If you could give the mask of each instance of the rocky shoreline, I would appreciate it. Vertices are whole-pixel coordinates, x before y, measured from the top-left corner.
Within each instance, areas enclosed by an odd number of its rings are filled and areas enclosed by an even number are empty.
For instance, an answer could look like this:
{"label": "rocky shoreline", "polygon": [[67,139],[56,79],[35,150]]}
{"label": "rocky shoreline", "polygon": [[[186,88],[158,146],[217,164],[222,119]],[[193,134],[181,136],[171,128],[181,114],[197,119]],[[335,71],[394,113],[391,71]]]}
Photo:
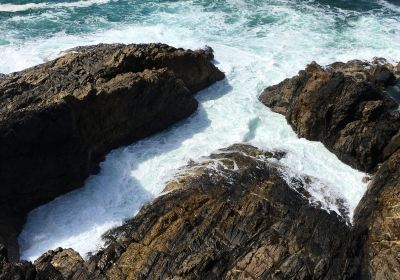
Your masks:
{"label": "rocky shoreline", "polygon": [[[208,157],[184,166],[175,179],[166,184],[163,194],[141,209],[139,213],[122,226],[105,233],[105,248],[85,260],[74,250],[58,248],[44,254],[34,262],[9,262],[4,245],[0,251],[0,279],[400,279],[400,156],[399,141],[400,115],[397,102],[388,94],[387,88],[399,82],[400,65],[394,66],[379,58],[372,62],[352,61],[323,67],[313,62],[296,76],[264,90],[260,97],[261,102],[276,112],[282,114],[300,137],[321,142],[344,162],[373,176],[367,191],[357,207],[351,225],[343,216],[310,203],[308,189],[314,180],[305,176],[289,177],[290,171],[279,161],[286,156],[284,151],[265,151],[246,144],[236,144],[216,152]],[[213,50],[186,51],[162,45],[146,45],[105,45],[76,49],[74,53],[44,65],[43,72],[53,67],[63,67],[70,64],[71,59],[79,65],[78,77],[85,68],[95,80],[96,89],[102,89],[97,94],[79,85],[73,99],[83,95],[83,99],[107,93],[111,95],[107,102],[106,117],[113,113],[114,98],[118,99],[120,93],[136,87],[135,80],[146,85],[137,87],[149,93],[162,87],[171,100],[162,98],[158,106],[173,105],[160,108],[160,115],[173,108],[179,111],[165,126],[191,113],[197,106],[190,94],[224,77],[211,63]],[[43,99],[34,104],[36,86],[28,88],[23,81],[34,81],[46,88],[50,88],[47,83],[56,84],[58,75],[41,77],[41,65],[0,80],[0,88],[12,88],[8,96],[23,95],[27,106],[42,106]],[[95,161],[87,163],[87,173],[92,172],[106,152],[113,147],[138,139],[131,130],[112,136],[113,141],[93,141],[101,137],[90,133],[93,123],[86,123],[78,131],[86,131]],[[140,65],[138,81],[126,67],[131,64]],[[99,115],[91,108],[101,103],[89,103],[80,114]],[[104,73],[104,67],[97,68],[90,62],[93,57],[108,69],[120,69]],[[114,125],[101,123],[99,131],[103,132]],[[174,106],[175,102],[186,104],[182,108]],[[132,129],[126,120],[122,126]],[[138,134],[144,138],[151,132]],[[94,73],[92,67],[103,70]],[[16,110],[10,107],[9,112]]]}

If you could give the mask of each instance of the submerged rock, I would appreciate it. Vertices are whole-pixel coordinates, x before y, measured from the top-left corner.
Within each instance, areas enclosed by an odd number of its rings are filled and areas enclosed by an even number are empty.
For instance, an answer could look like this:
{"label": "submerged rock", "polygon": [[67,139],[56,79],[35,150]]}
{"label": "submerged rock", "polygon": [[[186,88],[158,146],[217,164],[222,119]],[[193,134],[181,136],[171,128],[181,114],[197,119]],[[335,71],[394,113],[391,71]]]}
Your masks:
{"label": "submerged rock", "polygon": [[320,141],[344,162],[362,171],[371,172],[400,146],[400,138],[397,134],[400,127],[400,116],[397,103],[387,94],[384,88],[396,82],[395,67],[380,58],[371,63],[356,60],[345,63],[335,63],[323,68],[314,62],[309,65],[296,76],[285,80],[277,85],[266,88],[260,97],[261,101],[275,112],[285,115],[288,122],[299,136],[315,141]]}
{"label": "submerged rock", "polygon": [[59,58],[41,65],[16,73],[0,77],[0,223],[0,242],[7,245],[10,251],[9,258],[15,258],[17,254],[16,236],[27,212],[36,207],[80,186],[88,175],[97,171],[98,164],[111,149],[127,144],[161,130],[193,113],[197,107],[197,103],[192,94],[224,78],[224,74],[212,64],[213,54],[211,48],[195,51],[179,49],[161,44],[126,45],[115,44],[113,45],[100,45],[76,48]]}

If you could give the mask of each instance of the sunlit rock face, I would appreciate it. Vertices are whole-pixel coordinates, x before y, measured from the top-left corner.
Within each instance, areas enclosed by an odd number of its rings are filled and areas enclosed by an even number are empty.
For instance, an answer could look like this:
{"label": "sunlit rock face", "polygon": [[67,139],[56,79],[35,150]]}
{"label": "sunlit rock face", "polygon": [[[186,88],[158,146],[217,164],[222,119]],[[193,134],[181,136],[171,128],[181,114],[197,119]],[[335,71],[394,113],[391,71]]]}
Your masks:
{"label": "sunlit rock face", "polygon": [[396,135],[400,127],[400,115],[398,109],[398,103],[385,91],[386,87],[396,84],[397,68],[380,58],[370,63],[356,60],[345,63],[336,63],[323,67],[313,62],[304,70],[300,71],[298,75],[277,85],[266,88],[260,96],[260,100],[274,111],[285,115],[288,122],[300,137],[315,141],[320,141],[343,161],[358,169],[368,172],[376,170],[377,164],[382,162],[399,147],[399,136]]}
{"label": "sunlit rock face", "polygon": [[237,144],[221,150],[197,163],[194,162],[182,169],[180,176],[166,185],[166,193],[141,210],[139,214],[125,225],[110,232],[105,237],[111,240],[110,247],[96,256],[91,260],[109,259],[110,254],[114,255],[115,263],[107,268],[105,274],[112,279],[125,278],[140,279],[153,278],[161,274],[167,279],[246,279],[250,277],[254,279],[306,279],[310,277],[330,279],[335,279],[347,260],[341,254],[341,248],[345,246],[345,241],[350,229],[344,220],[334,212],[330,213],[310,204],[307,189],[312,182],[310,178],[300,177],[290,177],[288,170],[279,162],[286,153],[278,151],[263,151],[248,145]]}

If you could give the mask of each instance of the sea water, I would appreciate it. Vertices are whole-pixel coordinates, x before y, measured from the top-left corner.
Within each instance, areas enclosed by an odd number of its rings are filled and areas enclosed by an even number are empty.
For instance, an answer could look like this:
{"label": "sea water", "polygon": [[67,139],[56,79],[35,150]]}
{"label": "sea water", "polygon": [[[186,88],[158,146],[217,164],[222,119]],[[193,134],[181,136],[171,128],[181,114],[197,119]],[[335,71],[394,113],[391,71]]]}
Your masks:
{"label": "sea water", "polygon": [[83,255],[98,250],[102,245],[101,235],[107,230],[134,216],[142,205],[160,194],[166,181],[172,179],[177,170],[189,160],[196,160],[230,144],[244,142],[266,149],[280,149],[289,153],[281,162],[286,165],[291,176],[306,174],[314,179],[310,193],[328,211],[338,211],[335,199],[342,199],[349,212],[350,217],[367,187],[361,180],[366,175],[342,163],[320,143],[299,139],[281,115],[272,112],[258,101],[257,97],[263,89],[295,74],[313,60],[323,65],[338,61],[384,57],[394,62],[400,60],[400,4],[398,0],[228,0],[224,1],[194,0],[187,1],[77,0],[0,0],[0,73],[10,73],[53,59],[66,50],[75,46],[117,42],[132,43],[163,42],[174,46],[195,49],[208,45],[214,49],[217,66],[226,73],[226,79],[195,95],[200,104],[199,109],[189,118],[164,131],[128,146],[113,150],[101,164],[101,173],[89,177],[83,187],[60,197],[34,210],[30,214],[19,238],[22,258],[32,260],[49,249],[59,247],[72,247]]}

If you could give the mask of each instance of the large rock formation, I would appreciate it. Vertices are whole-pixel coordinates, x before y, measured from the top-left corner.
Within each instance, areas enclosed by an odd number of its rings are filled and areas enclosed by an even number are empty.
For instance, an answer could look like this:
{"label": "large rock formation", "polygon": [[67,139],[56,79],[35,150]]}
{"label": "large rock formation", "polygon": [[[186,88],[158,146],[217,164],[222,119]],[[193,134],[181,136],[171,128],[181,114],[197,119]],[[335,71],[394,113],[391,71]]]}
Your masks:
{"label": "large rock formation", "polygon": [[177,49],[162,44],[132,45],[113,44],[76,48],[60,58],[26,70],[0,77],[0,243],[6,244],[11,251],[9,257],[15,257],[17,252],[15,238],[27,212],[59,195],[80,187],[87,176],[97,170],[98,164],[111,149],[127,144],[161,130],[193,113],[197,107],[197,103],[192,94],[225,77],[211,62],[213,55],[211,48],[196,51]]}
{"label": "large rock formation", "polygon": [[357,207],[354,215],[349,246],[346,250],[351,255],[356,254],[354,267],[358,267],[355,275],[356,279],[400,279],[400,136],[399,105],[400,89],[399,85],[400,63],[396,68],[383,60],[377,60],[372,63],[353,61],[346,63],[336,63],[324,68],[314,62],[297,76],[286,80],[278,85],[267,88],[260,97],[261,101],[274,111],[285,115],[288,121],[299,135],[308,139],[321,141],[341,159],[357,168],[368,171],[376,171],[367,191]]}
{"label": "large rock formation", "polygon": [[286,169],[278,161],[285,154],[281,152],[266,152],[247,145],[234,145],[216,153],[198,163],[192,163],[183,170],[180,176],[166,185],[165,193],[143,209],[132,219],[123,226],[115,229],[106,234],[107,248],[102,250],[85,262],[72,250],[59,249],[46,253],[34,263],[36,276],[30,279],[104,279],[334,279],[351,277],[356,270],[353,266],[353,255],[346,252],[350,228],[342,217],[333,212],[328,212],[310,204],[307,190],[312,182],[312,178],[298,177],[290,177]]}
{"label": "large rock formation", "polygon": [[304,137],[310,140],[320,141],[343,161],[358,169],[368,172],[373,172],[378,164],[390,156],[400,145],[400,137],[397,133],[400,127],[400,115],[398,109],[398,104],[382,89],[396,82],[396,68],[382,60],[376,60],[373,64],[355,60],[345,63],[335,63],[323,68],[315,63],[311,63],[307,68],[291,79],[287,79],[277,85],[266,88],[259,99],[274,111],[285,115],[288,122],[300,137]]}

